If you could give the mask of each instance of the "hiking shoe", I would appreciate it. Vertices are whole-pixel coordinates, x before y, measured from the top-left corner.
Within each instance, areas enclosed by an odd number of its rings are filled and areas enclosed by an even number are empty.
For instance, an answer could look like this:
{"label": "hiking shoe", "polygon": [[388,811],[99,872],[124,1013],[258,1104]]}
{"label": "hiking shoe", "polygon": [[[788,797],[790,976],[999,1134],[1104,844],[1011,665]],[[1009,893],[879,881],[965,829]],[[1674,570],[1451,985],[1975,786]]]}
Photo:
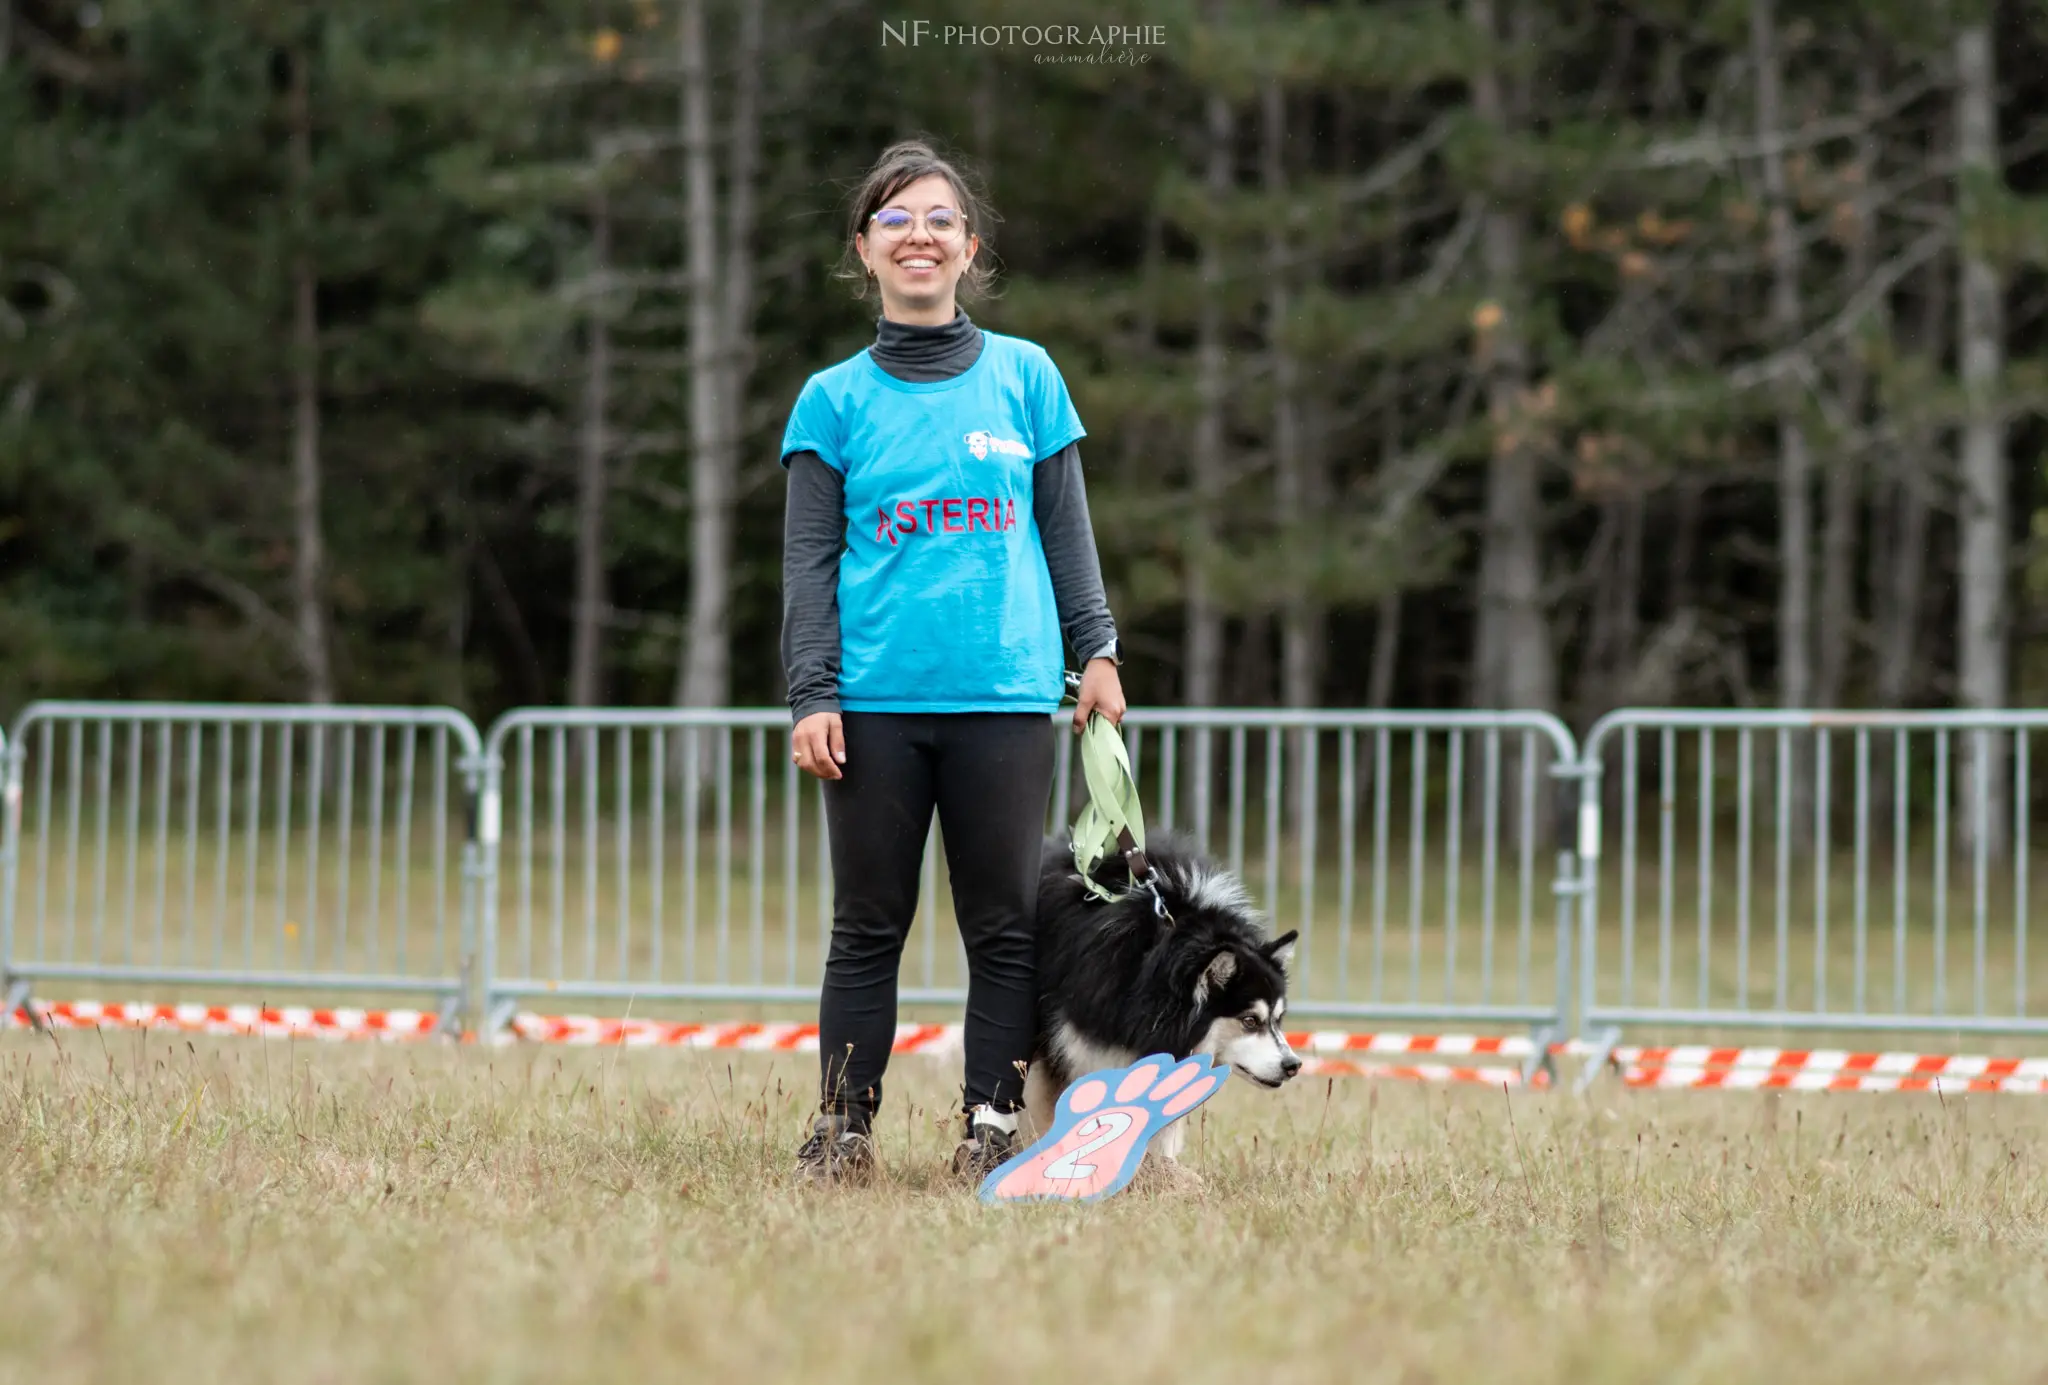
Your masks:
{"label": "hiking shoe", "polygon": [[811,1135],[798,1149],[795,1176],[800,1184],[863,1184],[873,1177],[875,1166],[873,1141],[867,1129],[841,1114],[823,1113],[816,1118]]}
{"label": "hiking shoe", "polygon": [[[1017,1117],[1013,1114],[991,1120],[986,1118],[992,1113],[976,1111],[970,1121],[967,1136],[956,1145],[951,1164],[953,1175],[976,1186],[994,1169],[1010,1159],[1021,1147],[1016,1128]],[[1008,1123],[1007,1129],[999,1121]]]}

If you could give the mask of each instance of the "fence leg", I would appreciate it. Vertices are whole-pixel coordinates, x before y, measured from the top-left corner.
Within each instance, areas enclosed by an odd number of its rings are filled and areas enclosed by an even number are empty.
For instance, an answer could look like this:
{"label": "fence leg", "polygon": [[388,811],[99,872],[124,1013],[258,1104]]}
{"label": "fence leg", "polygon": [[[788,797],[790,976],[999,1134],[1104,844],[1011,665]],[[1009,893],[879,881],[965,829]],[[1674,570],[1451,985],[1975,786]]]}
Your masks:
{"label": "fence leg", "polygon": [[481,1037],[487,1042],[494,1042],[501,1035],[508,1034],[518,1009],[516,999],[509,997],[499,997],[492,1000]]}
{"label": "fence leg", "polygon": [[1571,760],[1559,760],[1549,768],[1556,787],[1556,865],[1551,886],[1556,908],[1556,966],[1553,1021],[1541,1043],[1541,1063],[1554,1082],[1559,1078],[1549,1051],[1552,1041],[1571,1031],[1580,1012],[1574,1005],[1576,914],[1589,866],[1582,849],[1584,843],[1572,839],[1571,825],[1584,773],[1583,765]]}
{"label": "fence leg", "polygon": [[463,1031],[464,992],[459,990],[442,996],[437,1013],[434,1033],[453,1041],[460,1041]]}
{"label": "fence leg", "polygon": [[1581,1068],[1574,1086],[1575,1094],[1584,1094],[1613,1063],[1613,1054],[1622,1034],[1618,1028],[1610,1027],[1593,1036],[1591,1041],[1592,1047]]}
{"label": "fence leg", "polygon": [[1523,1085],[1527,1086],[1533,1083],[1538,1073],[1546,1074],[1553,1085],[1558,1081],[1558,1074],[1551,1050],[1562,1032],[1557,1024],[1538,1026],[1532,1035],[1532,1051],[1523,1064],[1521,1075]]}
{"label": "fence leg", "polygon": [[489,939],[494,927],[484,914],[495,901],[495,845],[497,833],[497,777],[487,754],[468,756],[461,763],[468,808],[465,839],[462,855],[462,965],[459,1004],[464,1036],[486,1041],[493,963]]}
{"label": "fence leg", "polygon": [[464,936],[461,960],[461,981],[457,1002],[464,1037],[481,1037],[484,1018],[488,1005],[487,983],[478,938],[478,899],[480,892],[477,844],[473,840],[464,846],[462,868],[462,928]]}
{"label": "fence leg", "polygon": [[502,762],[495,739],[469,768],[474,808],[466,860],[471,944],[469,951],[468,1020],[471,1034],[480,1042],[493,1043],[510,1016],[510,1007],[497,1004],[493,988],[497,969],[498,881]]}
{"label": "fence leg", "polygon": [[31,996],[32,984],[27,978],[10,978],[6,988],[4,1014],[11,1015],[18,1011],[23,1012],[31,1025],[39,1032],[48,1033],[48,1023],[43,1013],[33,1002]]}

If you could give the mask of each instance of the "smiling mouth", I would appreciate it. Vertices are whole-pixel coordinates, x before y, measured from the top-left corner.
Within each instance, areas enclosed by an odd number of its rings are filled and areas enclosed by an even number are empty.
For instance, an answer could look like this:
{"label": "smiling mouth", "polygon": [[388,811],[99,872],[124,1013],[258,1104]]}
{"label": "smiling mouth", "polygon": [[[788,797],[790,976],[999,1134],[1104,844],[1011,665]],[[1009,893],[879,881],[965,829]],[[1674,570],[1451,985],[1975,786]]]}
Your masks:
{"label": "smiling mouth", "polygon": [[1250,1080],[1269,1089],[1278,1089],[1284,1085],[1285,1079],[1268,1079],[1248,1069],[1241,1067],[1234,1069]]}

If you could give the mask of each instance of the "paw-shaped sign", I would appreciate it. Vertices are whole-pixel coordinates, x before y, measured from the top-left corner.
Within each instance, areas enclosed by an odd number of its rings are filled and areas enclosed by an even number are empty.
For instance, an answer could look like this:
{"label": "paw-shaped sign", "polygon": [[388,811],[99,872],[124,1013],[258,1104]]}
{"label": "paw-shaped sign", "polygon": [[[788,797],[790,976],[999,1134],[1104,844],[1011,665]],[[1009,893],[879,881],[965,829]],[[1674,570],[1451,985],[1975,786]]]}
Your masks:
{"label": "paw-shaped sign", "polygon": [[1154,1054],[1123,1068],[1094,1072],[1074,1082],[1058,1101],[1051,1129],[1027,1149],[990,1172],[978,1192],[984,1202],[1057,1200],[1094,1201],[1122,1190],[1138,1172],[1145,1147],[1153,1137],[1206,1101],[1221,1087],[1229,1072],[1202,1054],[1176,1063],[1170,1054]]}

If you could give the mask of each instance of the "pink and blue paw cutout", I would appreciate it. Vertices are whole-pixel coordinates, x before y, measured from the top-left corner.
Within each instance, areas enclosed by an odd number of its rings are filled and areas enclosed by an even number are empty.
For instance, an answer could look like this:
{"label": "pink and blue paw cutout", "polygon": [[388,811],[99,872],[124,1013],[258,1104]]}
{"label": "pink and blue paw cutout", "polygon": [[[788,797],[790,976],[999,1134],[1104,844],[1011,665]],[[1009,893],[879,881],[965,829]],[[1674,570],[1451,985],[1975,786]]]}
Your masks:
{"label": "pink and blue paw cutout", "polygon": [[1021,1153],[989,1172],[978,1193],[985,1203],[1056,1200],[1093,1202],[1124,1189],[1138,1172],[1146,1145],[1158,1134],[1215,1095],[1230,1072],[1203,1054],[1177,1061],[1169,1054],[1154,1054],[1122,1068],[1094,1072],[1075,1081],[1060,1097],[1050,1130]]}

